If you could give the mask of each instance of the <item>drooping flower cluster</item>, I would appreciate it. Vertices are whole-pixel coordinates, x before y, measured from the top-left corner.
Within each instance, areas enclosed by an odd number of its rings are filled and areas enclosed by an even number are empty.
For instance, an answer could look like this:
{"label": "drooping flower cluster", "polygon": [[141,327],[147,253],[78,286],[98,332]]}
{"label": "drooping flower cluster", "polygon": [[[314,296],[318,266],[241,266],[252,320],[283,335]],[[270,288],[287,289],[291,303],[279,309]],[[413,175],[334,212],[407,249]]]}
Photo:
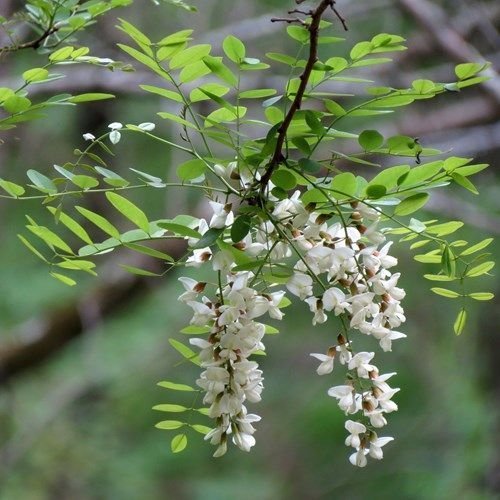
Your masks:
{"label": "drooping flower cluster", "polygon": [[[214,246],[200,247],[198,238],[189,238],[189,246],[194,247],[185,265],[196,267],[208,262],[219,275],[212,298],[202,295],[206,285],[189,278],[180,278],[186,290],[179,298],[193,310],[191,325],[211,327],[208,339],[194,338],[191,343],[201,349],[199,356],[203,371],[197,383],[205,392],[204,401],[209,407],[209,416],[215,419],[217,425],[205,437],[218,448],[213,456],[222,456],[226,451],[229,437],[241,449],[247,451],[255,444],[253,423],[261,419],[257,415],[249,414],[244,403],[260,401],[262,389],[262,372],[249,356],[264,348],[262,341],[266,326],[254,320],[266,314],[280,320],[283,313],[278,309],[286,291],[260,292],[253,286],[260,281],[258,273],[235,270],[234,248],[253,259],[262,259],[270,265],[282,265],[294,257],[293,271],[286,284],[288,291],[306,303],[313,316],[313,325],[325,323],[330,315],[340,317],[344,328],[326,354],[312,353],[320,362],[317,373],[325,376],[333,371],[335,360],[347,368],[345,383],[329,389],[328,394],[337,400],[340,409],[348,415],[358,414],[360,421],[347,420],[346,429],[351,433],[345,443],[355,449],[349,461],[358,466],[366,465],[368,455],[379,460],[383,455],[381,448],[393,438],[378,437],[375,430],[388,424],[385,415],[398,409],[392,398],[399,389],[390,387],[386,381],[395,373],[381,375],[373,362],[374,352],[355,352],[353,348],[352,329],[375,338],[383,351],[390,351],[394,340],[405,337],[397,328],[406,320],[400,302],[406,293],[396,285],[401,274],[390,272],[398,260],[389,254],[391,242],[384,244],[385,238],[377,228],[379,218],[377,210],[356,202],[350,211],[337,211],[339,222],[327,223],[333,214],[315,211],[313,206],[304,206],[297,191],[292,197],[281,201],[274,199],[274,207],[268,218],[264,219],[236,245],[222,235],[225,243],[216,250]],[[232,226],[235,220],[231,204],[211,201],[212,215],[209,222],[200,219],[195,229],[203,236],[210,230],[223,230]]]}
{"label": "drooping flower cluster", "polygon": [[[313,314],[312,325],[326,322],[329,314],[342,317],[345,331],[337,336],[337,344],[328,349],[327,354],[313,353],[312,356],[321,361],[317,371],[321,376],[332,372],[335,358],[348,367],[346,384],[330,388],[328,394],[338,400],[339,407],[347,414],[361,413],[366,425],[359,423],[357,429],[363,428],[362,439],[347,439],[356,451],[351,460],[354,465],[365,466],[368,452],[374,458],[382,458],[382,453],[377,446],[381,447],[393,438],[378,438],[374,430],[387,424],[385,414],[397,410],[397,406],[391,399],[399,389],[392,389],[385,381],[394,374],[380,375],[376,366],[371,363],[375,353],[363,352],[355,353],[348,331],[352,329],[375,338],[383,351],[391,351],[392,341],[407,336],[396,330],[405,320],[404,312],[400,304],[406,293],[396,285],[401,273],[392,274],[389,269],[397,265],[397,259],[388,254],[392,241],[379,248],[386,238],[377,229],[379,215],[377,211],[361,203],[355,203],[351,214],[338,212],[342,222],[328,224],[329,214],[310,212],[301,203],[297,195],[276,205],[273,216],[291,226],[294,243],[302,250],[303,254],[294,267],[294,272],[287,284],[288,290],[306,303]],[[371,223],[367,226],[363,225],[364,218]]]}
{"label": "drooping flower cluster", "polygon": [[[263,378],[257,362],[248,359],[252,354],[265,349],[262,339],[265,333],[265,325],[254,320],[266,314],[275,319],[281,319],[283,314],[278,307],[285,293],[281,291],[263,294],[257,292],[252,286],[254,274],[248,271],[232,272],[235,263],[230,253],[221,251],[213,253],[208,247],[195,251],[187,263],[196,266],[211,259],[214,270],[218,271],[220,280],[213,300],[205,296],[198,300],[199,294],[204,291],[205,285],[187,277],[180,278],[186,291],[178,298],[193,310],[191,325],[210,326],[209,339],[193,338],[189,342],[200,349],[199,358],[204,369],[196,384],[205,391],[203,402],[209,406],[209,416],[215,419],[217,425],[204,437],[217,447],[214,457],[222,456],[227,451],[227,442],[230,436],[234,444],[246,452],[255,444],[253,423],[261,420],[258,415],[248,413],[244,402],[260,402],[263,388]],[[209,224],[201,220],[198,230],[204,233],[209,227],[221,228],[233,221],[232,213],[227,205],[211,202],[214,214]],[[226,284],[222,287],[222,275]]]}

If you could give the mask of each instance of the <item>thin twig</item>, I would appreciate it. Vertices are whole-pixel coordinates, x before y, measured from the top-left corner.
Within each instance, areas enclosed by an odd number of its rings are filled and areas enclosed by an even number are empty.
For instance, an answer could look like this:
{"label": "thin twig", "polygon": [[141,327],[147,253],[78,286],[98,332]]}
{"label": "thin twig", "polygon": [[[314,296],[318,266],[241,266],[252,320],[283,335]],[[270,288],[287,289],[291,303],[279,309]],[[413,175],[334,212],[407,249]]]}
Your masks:
{"label": "thin twig", "polygon": [[278,130],[278,135],[276,144],[273,155],[260,181],[261,189],[261,193],[263,194],[275,169],[284,159],[282,151],[285,141],[287,132],[295,114],[301,107],[303,97],[314,65],[318,59],[318,47],[319,27],[321,19],[324,13],[329,7],[334,9],[335,4],[335,0],[322,0],[316,9],[311,13],[311,21],[308,26],[310,47],[308,59],[305,67],[300,77],[300,84],[290,108]]}
{"label": "thin twig", "polygon": [[44,40],[57,31],[58,31],[59,27],[54,25],[46,29],[40,36],[35,39],[25,43],[18,45],[13,45],[7,46],[0,48],[0,54],[4,52],[12,52],[20,50],[32,48],[34,49],[38,49],[44,41]]}

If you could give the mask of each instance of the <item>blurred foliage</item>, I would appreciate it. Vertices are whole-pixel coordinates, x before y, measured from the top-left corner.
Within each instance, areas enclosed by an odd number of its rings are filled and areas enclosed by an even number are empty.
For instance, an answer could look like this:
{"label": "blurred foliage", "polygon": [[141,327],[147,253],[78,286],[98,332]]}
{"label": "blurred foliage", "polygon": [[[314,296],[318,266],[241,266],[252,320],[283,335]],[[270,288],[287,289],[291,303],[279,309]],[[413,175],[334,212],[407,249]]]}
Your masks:
{"label": "blurred foliage", "polygon": [[[173,272],[167,275],[165,283],[110,319],[101,323],[42,366],[4,386],[0,395],[0,499],[169,499],[204,500],[369,498],[494,500],[500,493],[494,489],[498,451],[498,420],[500,416],[494,369],[498,360],[494,304],[471,304],[468,332],[457,338],[448,332],[455,316],[455,304],[430,295],[428,282],[416,278],[423,268],[404,255],[399,255],[405,278],[408,340],[388,358],[388,371],[397,371],[403,391],[396,397],[401,410],[392,420],[391,428],[398,441],[382,461],[362,470],[354,470],[345,460],[343,416],[325,394],[331,382],[315,377],[315,364],[306,353],[322,351],[328,327],[311,332],[310,317],[289,312],[280,326],[281,333],[267,341],[268,356],[261,361],[267,377],[264,401],[258,406],[264,421],[258,429],[258,444],[249,455],[234,451],[215,461],[200,437],[183,455],[171,455],[168,435],[153,428],[158,416],[149,409],[165,395],[155,384],[160,379],[188,380],[197,377],[197,367],[179,364],[179,356],[169,345],[166,338],[183,327],[189,314],[177,305],[178,286]],[[72,290],[47,277],[46,271],[11,235],[24,223],[24,213],[37,206],[1,202],[3,244],[1,248],[0,321],[3,342],[14,341],[17,335],[36,335],[44,313],[91,290],[95,283],[89,277]],[[9,146],[0,149],[0,176],[11,179],[20,178],[28,167],[47,171],[53,162],[64,161],[80,141],[81,133],[123,116],[130,122],[146,121],[155,108],[153,98],[129,96],[113,102],[89,104],[77,121],[73,108],[52,109],[41,133],[35,124],[7,132]],[[161,36],[195,21],[200,31],[223,30],[226,23],[270,10],[289,8],[282,2],[256,2],[246,5],[221,0],[216,4],[196,2],[200,12],[187,19],[185,12],[165,6],[135,4],[119,14],[138,23],[147,31]],[[139,137],[128,143],[126,167],[117,161],[116,171],[133,166],[165,174],[176,161]],[[404,32],[412,26],[406,19],[386,15],[352,22],[352,38],[368,37],[396,22]],[[498,215],[498,189],[495,172],[486,172],[476,179],[481,194],[479,212],[485,215]],[[178,204],[191,206],[195,200],[179,198],[166,200],[159,195],[148,198],[150,213],[167,213]],[[114,29],[115,19],[106,18],[107,34],[88,29],[89,45],[96,42],[108,48],[120,36]],[[460,236],[472,242],[490,236],[471,227]],[[266,47],[272,38],[261,38],[255,45]],[[451,13],[456,4],[442,2]],[[499,286],[490,278],[490,290]],[[27,66],[33,55],[26,53]],[[500,250],[493,248],[495,261]]]}

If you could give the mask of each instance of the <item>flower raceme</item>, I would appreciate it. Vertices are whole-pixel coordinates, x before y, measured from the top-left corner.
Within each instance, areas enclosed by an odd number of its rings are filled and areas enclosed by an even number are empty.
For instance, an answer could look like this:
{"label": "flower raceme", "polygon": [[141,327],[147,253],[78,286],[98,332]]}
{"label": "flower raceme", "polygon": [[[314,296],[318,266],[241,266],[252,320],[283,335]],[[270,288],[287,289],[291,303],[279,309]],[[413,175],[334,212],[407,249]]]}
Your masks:
{"label": "flower raceme", "polygon": [[[288,199],[275,202],[267,220],[262,220],[236,245],[227,236],[235,220],[231,204],[209,201],[213,213],[208,223],[202,218],[193,225],[202,237],[212,230],[222,230],[224,245],[198,248],[199,238],[190,237],[188,242],[192,250],[186,265],[196,267],[209,264],[218,277],[212,285],[186,277],[179,278],[185,290],[178,298],[192,310],[191,325],[208,327],[208,338],[191,338],[190,343],[199,349],[199,360],[203,370],[196,383],[205,392],[203,401],[216,425],[204,437],[217,447],[214,456],[218,457],[226,453],[229,441],[246,452],[255,444],[255,424],[261,417],[247,412],[247,404],[260,402],[263,389],[263,373],[251,356],[266,349],[263,343],[266,326],[257,320],[265,316],[279,320],[284,316],[280,308],[287,291],[305,303],[311,312],[313,325],[324,323],[331,317],[338,317],[343,329],[327,352],[310,354],[320,362],[316,372],[320,375],[330,375],[338,363],[346,369],[344,384],[331,387],[328,392],[347,416],[357,415],[359,421],[347,420],[346,428],[350,433],[345,444],[355,449],[349,460],[353,465],[364,467],[368,457],[381,460],[383,446],[394,438],[377,436],[376,431],[387,424],[386,415],[398,409],[393,397],[399,389],[390,387],[387,381],[394,373],[380,375],[374,362],[375,352],[355,352],[355,331],[373,337],[383,351],[391,351],[393,341],[406,336],[397,330],[406,319],[400,303],[406,292],[397,286],[401,274],[390,271],[397,265],[397,259],[389,254],[391,245],[377,228],[379,220],[378,212],[360,203],[354,205],[349,218],[344,213],[338,222],[328,224],[329,217],[303,206],[297,193]],[[290,262],[293,271],[286,283],[286,290],[276,289],[280,285],[260,279],[258,271],[238,270],[235,254],[229,249],[234,248],[252,259],[260,259],[270,266]],[[369,227],[363,225],[365,218]]]}

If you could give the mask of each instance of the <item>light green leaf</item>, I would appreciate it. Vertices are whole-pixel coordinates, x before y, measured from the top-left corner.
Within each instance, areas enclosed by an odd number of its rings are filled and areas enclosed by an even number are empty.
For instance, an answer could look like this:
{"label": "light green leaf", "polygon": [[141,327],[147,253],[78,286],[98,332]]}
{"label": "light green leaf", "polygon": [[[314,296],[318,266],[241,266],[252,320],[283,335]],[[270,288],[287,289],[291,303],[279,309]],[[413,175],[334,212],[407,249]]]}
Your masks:
{"label": "light green leaf", "polygon": [[423,207],[427,202],[429,198],[429,194],[425,193],[419,193],[412,195],[402,201],[395,209],[395,215],[404,216],[413,213]]}
{"label": "light green leaf", "polygon": [[29,242],[26,238],[19,234],[17,235],[21,242],[35,255],[39,258],[46,263],[49,263],[47,259]]}
{"label": "light green leaf", "polygon": [[493,293],[485,292],[475,292],[473,293],[469,293],[468,296],[469,297],[475,300],[482,301],[486,301],[490,300],[494,298],[494,294]]}
{"label": "light green leaf", "polygon": [[198,366],[201,364],[197,353],[195,353],[192,349],[180,342],[174,339],[169,339],[169,342],[173,348],[177,350],[184,358]]}
{"label": "light green leaf", "polygon": [[183,181],[187,181],[199,178],[205,173],[207,167],[204,161],[199,159],[194,159],[186,162],[180,165],[177,169],[177,176]]}
{"label": "light green leaf", "polygon": [[57,193],[57,188],[51,179],[50,179],[36,170],[31,169],[27,171],[27,175],[37,189],[45,193],[52,194]]}
{"label": "light green leaf", "polygon": [[53,215],[57,215],[59,221],[78,237],[87,244],[92,245],[93,243],[89,235],[83,227],[79,223],[69,216],[63,212],[57,210],[55,207],[49,206],[48,209]]}
{"label": "light green leaf", "polygon": [[188,441],[187,435],[185,434],[178,434],[172,438],[171,443],[171,450],[173,453],[177,453],[181,452],[186,448]]}
{"label": "light green leaf", "polygon": [[449,298],[456,298],[460,297],[460,294],[454,291],[443,288],[435,287],[430,290],[436,294]]}
{"label": "light green leaf", "polygon": [[86,94],[81,94],[68,98],[68,102],[74,103],[78,103],[103,100],[112,99],[116,97],[112,94],[102,93],[84,93]]}
{"label": "light green leaf", "polygon": [[31,102],[28,98],[16,95],[12,95],[4,100],[3,106],[6,111],[11,114],[19,113],[23,112],[27,110],[31,107]]}
{"label": "light green leaf", "polygon": [[193,424],[189,426],[194,429],[196,431],[204,435],[205,435],[212,430],[211,428],[200,424]]}
{"label": "light green leaf", "polygon": [[140,88],[148,92],[159,95],[165,98],[172,100],[176,102],[182,103],[183,101],[182,95],[175,91],[170,90],[159,87],[148,85],[140,85]]}
{"label": "light green leaf", "polygon": [[22,76],[26,83],[33,83],[42,81],[47,79],[49,73],[47,69],[43,68],[33,68],[24,72],[23,72]]}
{"label": "light green leaf", "polygon": [[493,261],[488,261],[480,264],[470,269],[466,274],[467,277],[475,277],[483,275],[488,273],[495,266],[495,262]]}
{"label": "light green leaf", "polygon": [[90,189],[98,186],[100,182],[96,179],[90,176],[84,175],[75,175],[71,177],[71,182],[73,183],[77,186],[84,190]]}
{"label": "light green leaf", "polygon": [[118,211],[141,229],[147,233],[149,233],[149,222],[144,212],[129,200],[116,193],[107,191],[106,196],[108,200]]}
{"label": "light green leaf", "polygon": [[17,184],[7,181],[0,179],[0,187],[1,187],[11,196],[16,198],[21,196],[25,193],[25,189],[21,186]]}
{"label": "light green leaf", "polygon": [[76,285],[76,281],[66,276],[59,273],[51,272],[49,274],[63,283],[69,286],[73,286]]}
{"label": "light green leaf", "polygon": [[384,139],[382,135],[378,131],[374,130],[365,130],[358,136],[358,141],[361,147],[366,151],[371,151],[378,148],[382,146]]}
{"label": "light green leaf", "polygon": [[470,255],[485,248],[491,244],[494,241],[493,238],[487,238],[472,246],[460,253],[460,256],[465,256]]}
{"label": "light green leaf", "polygon": [[463,331],[465,327],[467,319],[467,313],[465,309],[466,308],[461,308],[455,320],[454,325],[454,331],[456,335],[460,335]]}
{"label": "light green leaf", "polygon": [[455,278],[445,275],[428,274],[424,274],[424,278],[425,278],[431,281],[447,281],[445,282],[453,281],[456,279]]}
{"label": "light green leaf", "polygon": [[113,238],[120,240],[120,234],[118,230],[109,222],[103,217],[85,208],[79,206],[75,206],[76,210],[91,222]]}
{"label": "light green leaf", "polygon": [[234,62],[238,64],[245,58],[246,52],[245,47],[242,41],[235,37],[230,35],[224,39],[223,44],[223,48],[224,52],[229,59]]}
{"label": "light green leaf", "polygon": [[157,273],[156,273],[143,269],[133,266],[122,264],[120,264],[120,268],[121,267],[125,270],[131,274],[142,276],[156,277],[160,277],[162,275]]}
{"label": "light green leaf", "polygon": [[188,385],[184,384],[180,384],[168,381],[163,381],[156,384],[159,386],[167,389],[179,391],[190,392],[198,392],[198,389],[196,389]]}
{"label": "light green leaf", "polygon": [[157,423],[155,426],[156,428],[166,430],[172,430],[177,429],[185,425],[185,423],[179,421],[171,420],[168,420]]}
{"label": "light green leaf", "polygon": [[210,54],[211,49],[211,45],[207,44],[201,44],[192,46],[174,55],[170,61],[169,65],[171,69],[179,69],[184,67],[188,65],[199,61]]}
{"label": "light green leaf", "polygon": [[154,410],[166,412],[184,412],[188,410],[188,408],[184,406],[175,404],[162,404],[158,405],[155,405],[152,409]]}
{"label": "light green leaf", "polygon": [[34,234],[45,242],[51,247],[57,248],[69,254],[73,254],[73,252],[69,246],[56,234],[44,226],[32,225],[25,226]]}

